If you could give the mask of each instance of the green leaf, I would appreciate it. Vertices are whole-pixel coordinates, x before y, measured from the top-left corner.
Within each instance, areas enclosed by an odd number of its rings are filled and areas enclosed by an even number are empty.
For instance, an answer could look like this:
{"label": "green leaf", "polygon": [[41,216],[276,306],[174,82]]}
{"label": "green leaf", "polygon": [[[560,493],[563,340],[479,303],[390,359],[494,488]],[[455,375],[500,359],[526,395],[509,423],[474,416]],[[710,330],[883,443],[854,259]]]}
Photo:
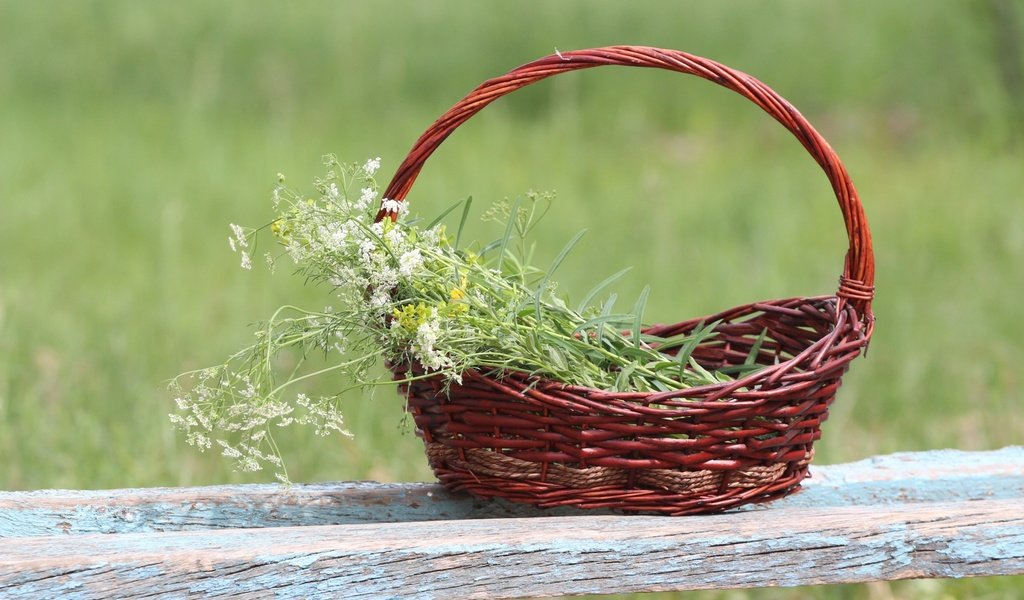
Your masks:
{"label": "green leaf", "polygon": [[570,311],[564,299],[556,295],[552,294],[549,299],[549,305],[550,305],[559,312],[565,314],[569,314]]}
{"label": "green leaf", "polygon": [[685,367],[691,360],[691,354],[702,341],[714,333],[714,329],[721,323],[721,319],[710,324],[706,325],[701,321],[687,343],[681,348],[676,357],[677,362],[679,365],[679,379],[683,382]]}
{"label": "green leaf", "polygon": [[472,196],[468,196],[465,202],[457,232],[456,239],[455,248],[459,248],[461,239],[466,221],[472,204]]}
{"label": "green leaf", "polygon": [[548,354],[552,364],[556,368],[562,370],[567,369],[567,363],[564,356],[559,349],[551,345],[547,346]]}
{"label": "green leaf", "polygon": [[752,346],[750,351],[743,364],[744,367],[748,367],[755,366],[762,346],[767,334],[767,328],[764,328]]}
{"label": "green leaf", "polygon": [[[601,313],[601,316],[607,316],[611,314],[611,310],[617,298],[617,294],[612,293],[608,298],[603,305]],[[606,325],[602,325],[598,330],[597,335],[597,340],[599,343],[603,342]]]}
{"label": "green leaf", "polygon": [[627,346],[619,349],[618,354],[620,357],[635,360],[639,362],[645,362],[651,359],[653,354],[650,350],[633,346]]}
{"label": "green leaf", "polygon": [[587,231],[585,229],[580,231],[566,244],[553,261],[535,290],[534,296],[537,318],[539,322],[541,318],[541,296],[546,285],[553,274],[565,259],[569,253]]}
{"label": "green leaf", "polygon": [[718,370],[723,374],[729,375],[742,376],[759,369],[760,365],[756,362],[762,346],[767,334],[767,329],[766,327],[755,341],[743,364],[726,367]]}
{"label": "green leaf", "polygon": [[691,369],[700,375],[704,378],[709,381],[718,381],[718,378],[708,371],[703,367],[691,356],[689,360],[689,365]]}
{"label": "green leaf", "polygon": [[656,391],[663,392],[671,391],[671,388],[662,381],[657,379],[650,380],[650,382]]}
{"label": "green leaf", "polygon": [[650,286],[646,285],[641,292],[634,307],[634,321],[632,331],[634,347],[640,349],[641,341],[641,335],[642,319],[650,290]]}
{"label": "green leaf", "polygon": [[695,329],[689,336],[687,342],[676,356],[676,362],[683,364],[688,362],[692,353],[701,342],[713,333],[715,328],[721,323],[721,319],[710,324],[706,324],[702,320]]}
{"label": "green leaf", "polygon": [[627,365],[620,370],[616,379],[615,386],[616,391],[626,391],[630,389],[630,377],[635,369],[635,365]]}
{"label": "green leaf", "polygon": [[644,334],[641,339],[653,345],[656,345],[658,351],[667,354],[668,351],[685,345],[691,340],[692,334],[677,335],[669,338],[665,338],[658,336]]}
{"label": "green leaf", "polygon": [[546,283],[561,264],[575,245],[576,245],[586,232],[585,229],[578,232],[563,248],[556,257],[545,274],[543,281]]}
{"label": "green leaf", "polygon": [[504,234],[501,240],[498,256],[498,269],[501,271],[508,242],[511,237],[516,219],[515,217],[518,213],[518,209],[521,202],[521,198],[517,198],[514,202],[511,208],[509,217]]}
{"label": "green leaf", "polygon": [[624,313],[619,313],[617,314],[612,314],[604,315],[592,318],[579,325],[573,330],[573,334],[585,331],[587,329],[596,325],[606,323],[617,323],[624,324],[628,322],[632,316],[632,315]]}
{"label": "green leaf", "polygon": [[495,240],[483,246],[479,253],[480,255],[484,255],[490,251],[500,246],[502,240]]}
{"label": "green leaf", "polygon": [[620,278],[633,268],[631,267],[627,267],[604,279],[588,292],[578,306],[577,312],[582,313],[597,294],[606,287]]}

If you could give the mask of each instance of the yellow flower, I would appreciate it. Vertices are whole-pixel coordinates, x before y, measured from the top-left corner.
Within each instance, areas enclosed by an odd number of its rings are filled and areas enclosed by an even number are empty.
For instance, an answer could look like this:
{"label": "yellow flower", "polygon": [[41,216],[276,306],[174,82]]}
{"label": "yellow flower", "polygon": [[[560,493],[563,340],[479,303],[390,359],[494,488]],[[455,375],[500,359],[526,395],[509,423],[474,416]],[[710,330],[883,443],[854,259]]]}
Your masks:
{"label": "yellow flower", "polygon": [[273,235],[283,242],[288,243],[291,232],[291,227],[284,218],[278,218],[271,223],[271,230]]}
{"label": "yellow flower", "polygon": [[469,305],[463,302],[458,302],[457,301],[448,303],[442,302],[439,307],[439,313],[447,317],[457,317],[460,315],[466,314],[469,310]]}
{"label": "yellow flower", "polygon": [[468,284],[467,278],[463,275],[460,280],[459,286],[453,288],[450,293],[451,300],[457,302],[463,300],[466,296],[465,290]]}
{"label": "yellow flower", "polygon": [[428,306],[425,303],[421,302],[414,305],[410,304],[405,305],[392,311],[392,316],[402,328],[410,332],[414,332],[425,322],[429,319],[431,312]]}

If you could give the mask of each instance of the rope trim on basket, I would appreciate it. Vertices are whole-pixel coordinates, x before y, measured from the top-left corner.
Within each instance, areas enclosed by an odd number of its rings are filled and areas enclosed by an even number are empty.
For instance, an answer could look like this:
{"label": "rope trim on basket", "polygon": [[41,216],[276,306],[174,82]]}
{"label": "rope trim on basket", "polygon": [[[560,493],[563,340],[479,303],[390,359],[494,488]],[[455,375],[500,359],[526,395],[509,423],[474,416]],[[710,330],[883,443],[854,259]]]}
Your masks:
{"label": "rope trim on basket", "polygon": [[428,443],[425,450],[432,468],[447,468],[466,472],[474,475],[524,481],[541,481],[571,488],[585,489],[601,486],[626,486],[632,473],[634,486],[659,489],[686,496],[698,496],[712,494],[724,487],[730,489],[743,489],[767,486],[779,480],[789,467],[803,468],[810,463],[814,452],[808,450],[803,459],[794,463],[782,462],[766,465],[758,465],[726,471],[709,469],[690,471],[670,469],[643,469],[633,470],[609,467],[595,467],[575,468],[556,463],[543,464],[524,460],[483,448],[457,449],[438,443]]}

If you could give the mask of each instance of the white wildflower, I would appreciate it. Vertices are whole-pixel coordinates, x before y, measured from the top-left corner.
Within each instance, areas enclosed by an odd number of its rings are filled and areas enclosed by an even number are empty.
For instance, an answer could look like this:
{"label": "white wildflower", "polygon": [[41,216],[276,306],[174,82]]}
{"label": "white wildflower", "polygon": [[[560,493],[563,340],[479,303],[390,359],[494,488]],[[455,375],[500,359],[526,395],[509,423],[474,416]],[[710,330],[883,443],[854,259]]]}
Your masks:
{"label": "white wildflower", "polygon": [[423,264],[424,260],[419,250],[420,249],[412,249],[402,254],[399,260],[399,271],[400,275],[407,278],[412,276],[419,267]]}
{"label": "white wildflower", "polygon": [[370,296],[369,303],[370,307],[378,310],[390,304],[391,299],[387,291],[378,289]]}
{"label": "white wildflower", "polygon": [[424,245],[432,247],[439,246],[441,237],[441,225],[439,225],[427,230],[419,232],[419,238]]}
{"label": "white wildflower", "polygon": [[404,202],[398,200],[388,199],[384,199],[382,202],[382,209],[387,213],[400,215],[407,211],[407,207]]}
{"label": "white wildflower", "polygon": [[223,440],[218,439],[217,442],[222,448],[221,454],[228,458],[237,459],[241,457],[242,455],[240,451]]}
{"label": "white wildflower", "polygon": [[384,235],[384,239],[393,250],[398,251],[404,246],[407,237],[405,231],[399,227],[395,227],[391,229]]}
{"label": "white wildflower", "polygon": [[233,252],[237,252],[237,247],[236,242],[234,237],[229,237],[228,239],[229,245],[232,251]]}
{"label": "white wildflower", "polygon": [[287,245],[286,250],[295,264],[300,263],[305,256],[305,249],[297,242],[293,240]]}
{"label": "white wildflower", "polygon": [[339,250],[344,248],[348,239],[348,233],[344,227],[339,226],[335,226],[327,230],[330,232],[326,237],[329,246]]}
{"label": "white wildflower", "polygon": [[377,263],[381,253],[377,253],[377,248],[373,239],[365,238],[359,242],[359,257],[361,261],[360,267],[367,270],[372,270]]}
{"label": "white wildflower", "polygon": [[434,347],[441,333],[441,329],[435,313],[433,318],[420,324],[416,333],[416,341],[413,347],[417,360],[429,371],[435,371],[452,366],[452,360]]}
{"label": "white wildflower", "polygon": [[337,200],[340,196],[339,188],[336,183],[331,183],[328,189],[328,193],[327,194],[329,198],[333,200]]}
{"label": "white wildflower", "polygon": [[380,266],[377,271],[373,274],[373,279],[372,284],[377,287],[383,290],[389,290],[397,285],[399,281],[399,271],[389,266]]}
{"label": "white wildflower", "polygon": [[239,246],[243,248],[249,247],[248,246],[246,238],[243,228],[231,222],[230,227]]}
{"label": "white wildflower", "polygon": [[374,201],[376,194],[375,190],[371,187],[366,187],[361,189],[360,197],[355,204],[355,209],[359,211],[365,211]]}
{"label": "white wildflower", "polygon": [[241,268],[247,270],[251,270],[252,266],[251,259],[247,252],[243,251],[241,254],[241,260],[240,264]]}
{"label": "white wildflower", "polygon": [[379,168],[381,163],[381,158],[377,157],[367,161],[363,166],[363,169],[367,175],[373,176]]}
{"label": "white wildflower", "polygon": [[255,387],[248,376],[247,376],[240,379],[240,383],[245,384],[245,388],[241,389],[239,392],[242,397],[247,398],[251,398],[255,397],[256,393]]}
{"label": "white wildflower", "polygon": [[305,425],[313,425],[315,429],[315,434],[319,436],[327,436],[333,431],[351,437],[351,433],[345,429],[342,416],[339,410],[335,399],[327,397],[320,397],[314,400],[303,394],[299,394],[295,402],[308,411],[296,419],[297,423]]}
{"label": "white wildflower", "polygon": [[200,451],[204,451],[212,446],[210,438],[198,432],[190,432],[186,438],[187,444],[197,447]]}

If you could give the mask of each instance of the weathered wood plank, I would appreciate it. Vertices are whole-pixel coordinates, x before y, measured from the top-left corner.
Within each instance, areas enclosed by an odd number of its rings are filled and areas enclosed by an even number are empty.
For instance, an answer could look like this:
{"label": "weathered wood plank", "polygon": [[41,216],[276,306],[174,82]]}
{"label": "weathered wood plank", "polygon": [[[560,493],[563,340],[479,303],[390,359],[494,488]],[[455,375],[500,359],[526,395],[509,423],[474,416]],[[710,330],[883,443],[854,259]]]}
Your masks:
{"label": "weathered wood plank", "polygon": [[6,539],[0,558],[0,597],[35,598],[69,594],[79,598],[112,598],[142,595],[275,595],[283,597],[410,598],[503,598],[570,594],[774,586],[868,581],[920,577],[954,577],[1024,573],[1024,512],[1020,498],[869,506],[794,507],[698,517],[599,516],[390,523],[108,535],[54,536]]}
{"label": "weathered wood plank", "polygon": [[[285,487],[277,485],[254,485],[88,491],[56,490],[0,493],[0,537],[101,533],[194,531],[199,530],[440,520],[578,515],[592,517],[595,512],[566,509],[544,511],[504,502],[482,502],[460,495],[452,495],[436,484],[331,483]],[[749,507],[745,510],[780,510],[785,508],[872,505],[942,501],[1024,498],[1024,447],[1011,447],[987,452],[938,451],[894,454],[842,465],[816,466],[801,492],[770,504]]]}

